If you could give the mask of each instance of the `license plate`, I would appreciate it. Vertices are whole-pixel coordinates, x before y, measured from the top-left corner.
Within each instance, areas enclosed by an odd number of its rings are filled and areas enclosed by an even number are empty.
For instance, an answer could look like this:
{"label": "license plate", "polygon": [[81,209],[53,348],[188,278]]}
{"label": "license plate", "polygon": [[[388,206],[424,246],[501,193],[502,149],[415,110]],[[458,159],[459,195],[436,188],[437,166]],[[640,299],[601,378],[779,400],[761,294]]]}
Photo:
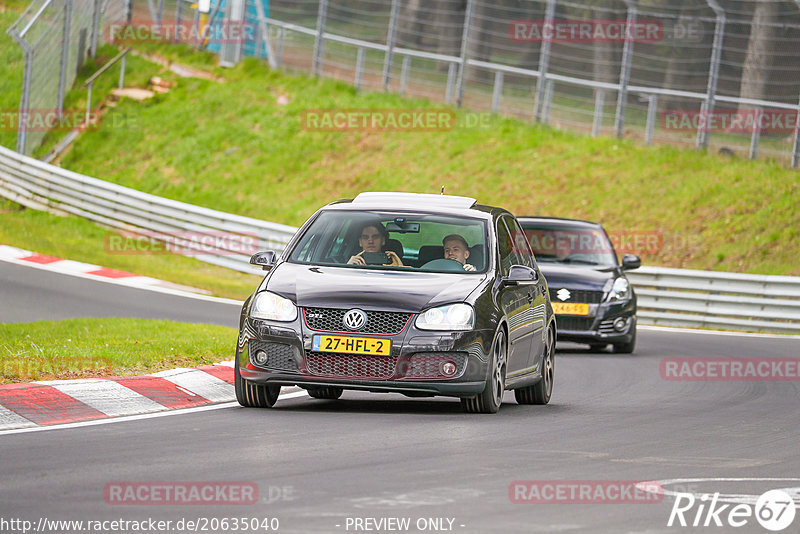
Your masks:
{"label": "license plate", "polygon": [[552,304],[554,313],[558,314],[575,315],[588,315],[589,311],[589,305],[586,303],[569,303],[553,302]]}
{"label": "license plate", "polygon": [[312,342],[312,350],[322,352],[333,352],[372,355],[390,355],[391,341],[386,339],[325,335],[314,335]]}

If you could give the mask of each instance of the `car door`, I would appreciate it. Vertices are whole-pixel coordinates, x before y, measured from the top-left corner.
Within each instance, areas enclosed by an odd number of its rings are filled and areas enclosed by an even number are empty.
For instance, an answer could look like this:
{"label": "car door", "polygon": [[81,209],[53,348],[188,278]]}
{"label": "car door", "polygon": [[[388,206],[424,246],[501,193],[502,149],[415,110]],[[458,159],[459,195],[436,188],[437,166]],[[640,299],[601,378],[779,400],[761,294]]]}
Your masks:
{"label": "car door", "polygon": [[[507,376],[511,377],[525,372],[529,364],[532,347],[532,323],[530,317],[531,300],[529,296],[531,292],[531,286],[521,285],[501,285],[498,301],[500,306],[508,321],[509,333],[508,361]],[[505,221],[507,217],[503,216],[497,220],[498,266],[500,276],[504,278],[508,276],[511,266],[524,264],[516,252],[517,247],[510,231]]]}
{"label": "car door", "polygon": [[528,291],[527,298],[530,303],[528,314],[531,324],[531,348],[527,366],[532,367],[539,363],[539,357],[543,351],[545,340],[544,335],[546,323],[546,299],[547,285],[544,277],[536,264],[534,256],[525,234],[517,219],[507,218],[506,221],[509,227],[517,255],[523,265],[529,266],[537,272],[537,279],[535,283],[527,286]]}

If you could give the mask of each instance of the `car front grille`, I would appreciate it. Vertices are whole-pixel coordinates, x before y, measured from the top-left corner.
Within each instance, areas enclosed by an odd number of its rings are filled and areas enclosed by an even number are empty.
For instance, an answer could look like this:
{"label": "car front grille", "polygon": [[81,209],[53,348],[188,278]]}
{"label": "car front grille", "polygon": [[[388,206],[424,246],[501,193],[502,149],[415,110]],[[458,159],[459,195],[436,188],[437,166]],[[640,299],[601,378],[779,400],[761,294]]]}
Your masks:
{"label": "car front grille", "polygon": [[[366,324],[356,333],[393,335],[401,332],[410,319],[411,314],[400,312],[366,311],[367,317]],[[331,308],[309,308],[303,310],[306,323],[310,329],[321,331],[342,332],[347,331],[343,323],[343,316],[350,308],[345,309]]]}
{"label": "car front grille", "polygon": [[598,329],[600,333],[607,334],[617,334],[620,333],[616,331],[613,324],[615,319],[610,319],[601,322]]}
{"label": "car front grille", "polygon": [[308,374],[323,377],[385,380],[393,377],[397,366],[397,357],[355,355],[338,353],[307,352],[306,365]]}
{"label": "car front grille", "polygon": [[[400,368],[405,378],[414,379],[419,379],[434,378],[438,379],[459,377],[463,373],[466,366],[467,358],[468,354],[463,352],[441,352],[439,353],[419,353],[415,354],[406,362],[401,363]],[[447,378],[442,372],[441,365],[449,361],[453,362],[456,366],[456,373]]]}
{"label": "car front grille", "polygon": [[593,318],[579,317],[572,317],[560,315],[556,318],[557,330],[568,331],[586,331],[590,330],[593,322]]}
{"label": "car front grille", "polygon": [[267,364],[259,367],[275,370],[292,371],[296,372],[298,368],[295,356],[295,349],[288,344],[251,340],[249,344],[249,348],[250,360],[255,364],[254,356],[257,351],[264,350],[268,356]]}
{"label": "car front grille", "polygon": [[558,291],[562,288],[553,286],[550,289],[550,293],[551,301],[556,302],[585,303],[594,304],[598,304],[602,302],[604,294],[603,291],[579,290],[568,289],[570,293],[570,298],[563,302],[558,296]]}

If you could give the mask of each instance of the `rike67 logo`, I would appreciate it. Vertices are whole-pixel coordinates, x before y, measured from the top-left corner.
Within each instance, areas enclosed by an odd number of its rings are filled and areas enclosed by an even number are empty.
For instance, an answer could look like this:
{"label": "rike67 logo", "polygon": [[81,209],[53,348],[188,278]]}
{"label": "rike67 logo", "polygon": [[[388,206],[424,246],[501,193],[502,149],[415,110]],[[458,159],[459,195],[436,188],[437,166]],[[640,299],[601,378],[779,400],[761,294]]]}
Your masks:
{"label": "rike67 logo", "polygon": [[775,532],[786,530],[793,522],[796,514],[796,504],[791,495],[782,490],[776,489],[767,491],[758,497],[755,504],[739,503],[720,504],[720,493],[714,493],[710,500],[708,495],[697,496],[690,493],[676,493],[674,503],[666,526],[697,527],[730,527],[737,528],[753,523],[753,519],[765,529]]}

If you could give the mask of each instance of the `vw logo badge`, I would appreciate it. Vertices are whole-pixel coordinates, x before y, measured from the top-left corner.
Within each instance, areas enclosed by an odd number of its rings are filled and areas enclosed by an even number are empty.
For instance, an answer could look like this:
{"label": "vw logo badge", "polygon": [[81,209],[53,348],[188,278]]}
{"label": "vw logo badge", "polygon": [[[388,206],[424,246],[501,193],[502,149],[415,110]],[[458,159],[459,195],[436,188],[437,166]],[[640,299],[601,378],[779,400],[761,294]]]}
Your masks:
{"label": "vw logo badge", "polygon": [[571,294],[569,290],[565,288],[561,288],[556,294],[558,298],[562,301],[566,301],[570,298]]}
{"label": "vw logo badge", "polygon": [[365,312],[359,309],[352,309],[345,312],[342,322],[345,327],[350,330],[359,330],[367,323],[367,316]]}

